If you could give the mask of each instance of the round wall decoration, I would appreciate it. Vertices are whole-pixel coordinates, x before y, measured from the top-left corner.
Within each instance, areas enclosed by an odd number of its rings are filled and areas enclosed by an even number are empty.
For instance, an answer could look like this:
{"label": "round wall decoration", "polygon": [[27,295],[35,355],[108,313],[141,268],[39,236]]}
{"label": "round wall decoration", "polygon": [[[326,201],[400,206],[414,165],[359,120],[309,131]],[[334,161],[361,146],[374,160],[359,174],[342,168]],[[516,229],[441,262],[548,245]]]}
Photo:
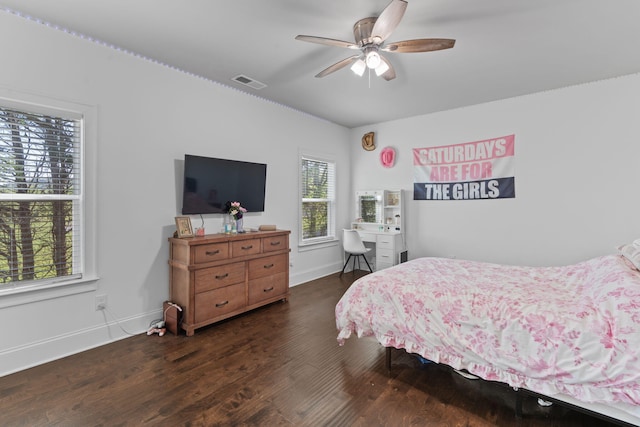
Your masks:
{"label": "round wall decoration", "polygon": [[396,153],[394,148],[390,147],[386,147],[381,151],[380,156],[381,165],[387,168],[390,168],[394,166],[395,158]]}
{"label": "round wall decoration", "polygon": [[367,132],[362,138],[362,146],[365,150],[370,151],[374,150],[375,148],[374,136],[374,132]]}

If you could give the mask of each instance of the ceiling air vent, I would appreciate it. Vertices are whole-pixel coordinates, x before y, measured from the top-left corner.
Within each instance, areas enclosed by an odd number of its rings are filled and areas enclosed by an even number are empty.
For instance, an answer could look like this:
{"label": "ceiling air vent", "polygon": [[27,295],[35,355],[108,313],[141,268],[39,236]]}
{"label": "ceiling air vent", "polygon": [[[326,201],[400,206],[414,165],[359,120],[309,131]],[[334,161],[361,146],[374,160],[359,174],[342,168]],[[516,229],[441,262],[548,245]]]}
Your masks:
{"label": "ceiling air vent", "polygon": [[258,90],[265,88],[267,85],[256,80],[250,78],[244,75],[239,75],[232,78],[233,81]]}

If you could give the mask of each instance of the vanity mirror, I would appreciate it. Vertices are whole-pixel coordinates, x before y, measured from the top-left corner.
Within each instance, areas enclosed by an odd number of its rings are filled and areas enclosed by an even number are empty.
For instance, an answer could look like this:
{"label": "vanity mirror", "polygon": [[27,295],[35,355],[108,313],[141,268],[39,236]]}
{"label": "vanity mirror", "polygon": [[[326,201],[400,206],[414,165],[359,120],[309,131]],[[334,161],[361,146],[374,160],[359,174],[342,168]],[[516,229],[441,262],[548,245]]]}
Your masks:
{"label": "vanity mirror", "polygon": [[356,215],[362,223],[383,223],[382,214],[383,193],[380,191],[356,191]]}

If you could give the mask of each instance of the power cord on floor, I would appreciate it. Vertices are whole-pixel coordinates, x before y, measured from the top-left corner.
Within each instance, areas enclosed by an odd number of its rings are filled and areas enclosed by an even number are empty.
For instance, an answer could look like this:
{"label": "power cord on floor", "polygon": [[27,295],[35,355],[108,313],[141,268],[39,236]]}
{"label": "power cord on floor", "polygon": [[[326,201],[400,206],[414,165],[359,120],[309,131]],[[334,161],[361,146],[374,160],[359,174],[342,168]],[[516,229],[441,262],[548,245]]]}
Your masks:
{"label": "power cord on floor", "polygon": [[120,329],[126,334],[132,336],[139,335],[128,331],[122,326],[120,322],[117,318],[108,308],[103,306],[101,310],[102,312],[108,327],[108,321],[107,316],[103,313],[105,312],[109,314],[114,320]]}

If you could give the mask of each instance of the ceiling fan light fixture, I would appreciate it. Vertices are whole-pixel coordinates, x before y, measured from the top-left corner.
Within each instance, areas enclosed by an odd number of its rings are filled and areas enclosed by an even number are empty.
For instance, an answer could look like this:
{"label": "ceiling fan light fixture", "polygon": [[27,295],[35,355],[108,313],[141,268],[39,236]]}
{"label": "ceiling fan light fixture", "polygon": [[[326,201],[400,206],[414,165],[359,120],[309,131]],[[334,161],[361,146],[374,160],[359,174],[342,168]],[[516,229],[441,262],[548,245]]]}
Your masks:
{"label": "ceiling fan light fixture", "polygon": [[363,59],[359,59],[351,65],[351,70],[357,75],[361,77],[363,75],[366,68],[366,64],[364,60]]}
{"label": "ceiling fan light fixture", "polygon": [[365,59],[367,67],[371,69],[375,69],[380,65],[381,61],[379,53],[375,50],[371,50],[366,53],[366,59]]}
{"label": "ceiling fan light fixture", "polygon": [[389,66],[386,62],[382,61],[381,61],[379,65],[375,68],[375,72],[377,76],[380,76],[389,70]]}

